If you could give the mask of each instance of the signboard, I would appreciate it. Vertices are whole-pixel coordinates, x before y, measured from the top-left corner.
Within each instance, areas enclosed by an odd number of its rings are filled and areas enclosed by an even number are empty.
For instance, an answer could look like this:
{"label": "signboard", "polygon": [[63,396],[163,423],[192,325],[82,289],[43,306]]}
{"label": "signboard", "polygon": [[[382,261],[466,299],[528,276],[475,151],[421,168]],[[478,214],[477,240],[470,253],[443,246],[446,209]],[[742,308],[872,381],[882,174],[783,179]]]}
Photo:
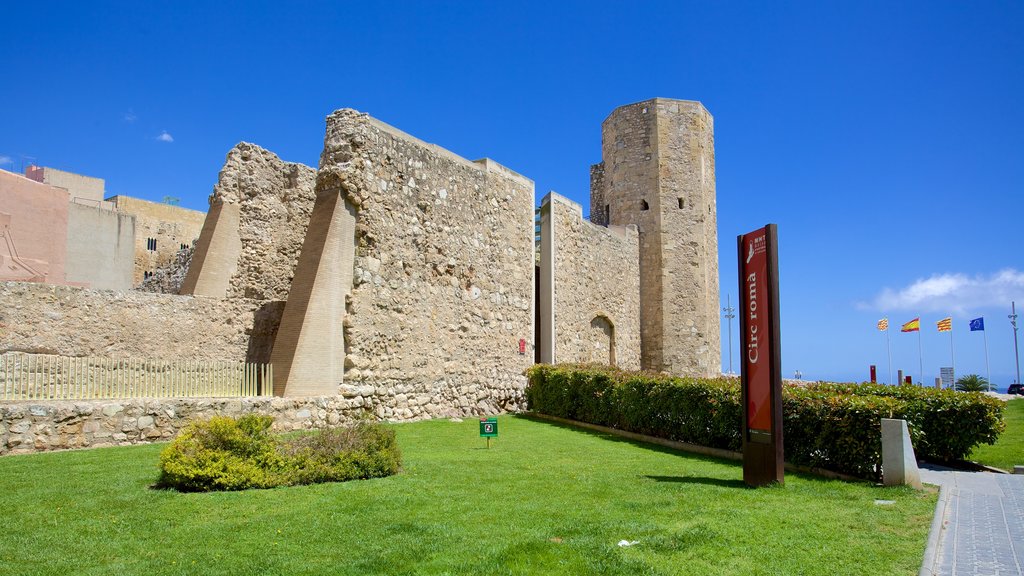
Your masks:
{"label": "signboard", "polygon": [[781,356],[779,322],[777,244],[777,226],[770,224],[762,228],[738,237],[738,264],[741,305],[739,313],[743,355],[742,374],[744,480],[748,485],[757,486],[783,481],[783,460],[781,383]]}
{"label": "signboard", "polygon": [[940,376],[943,389],[944,388],[949,388],[953,387],[954,379],[954,371],[953,367],[940,367]]}
{"label": "signboard", "polygon": [[498,424],[496,418],[486,418],[480,420],[480,436],[489,438],[498,436]]}

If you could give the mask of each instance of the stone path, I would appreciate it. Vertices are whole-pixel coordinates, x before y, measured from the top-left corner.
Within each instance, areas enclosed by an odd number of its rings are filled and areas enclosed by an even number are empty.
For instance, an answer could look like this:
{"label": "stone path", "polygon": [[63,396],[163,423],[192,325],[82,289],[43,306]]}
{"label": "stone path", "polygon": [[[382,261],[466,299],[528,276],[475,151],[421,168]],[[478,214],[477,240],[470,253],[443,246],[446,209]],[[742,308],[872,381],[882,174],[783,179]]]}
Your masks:
{"label": "stone path", "polygon": [[920,574],[924,576],[1024,576],[1024,475],[1008,475],[983,472],[965,472],[927,465],[921,469],[922,482],[942,486],[942,494],[938,503],[933,531],[939,530],[938,537],[929,545]]}

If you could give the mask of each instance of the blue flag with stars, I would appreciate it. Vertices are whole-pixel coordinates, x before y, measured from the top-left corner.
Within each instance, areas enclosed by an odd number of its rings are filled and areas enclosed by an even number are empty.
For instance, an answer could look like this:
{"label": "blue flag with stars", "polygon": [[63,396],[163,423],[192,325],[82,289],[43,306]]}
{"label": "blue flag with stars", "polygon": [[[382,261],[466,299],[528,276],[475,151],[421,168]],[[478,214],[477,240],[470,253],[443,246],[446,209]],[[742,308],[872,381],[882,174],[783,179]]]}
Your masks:
{"label": "blue flag with stars", "polygon": [[984,322],[983,317],[979,317],[970,321],[970,331],[984,331]]}

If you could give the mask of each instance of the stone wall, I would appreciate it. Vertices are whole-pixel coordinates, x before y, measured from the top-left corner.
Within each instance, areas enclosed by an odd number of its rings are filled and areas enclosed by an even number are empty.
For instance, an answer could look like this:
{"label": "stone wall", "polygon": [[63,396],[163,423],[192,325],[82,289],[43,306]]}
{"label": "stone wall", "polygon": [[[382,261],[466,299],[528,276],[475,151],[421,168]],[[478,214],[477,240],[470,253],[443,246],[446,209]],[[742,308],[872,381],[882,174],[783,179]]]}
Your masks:
{"label": "stone wall", "polygon": [[302,164],[284,162],[276,155],[256,145],[244,142],[235,146],[228,154],[210,200],[210,210],[207,214],[197,247],[194,269],[190,271],[183,285],[183,293],[220,297],[241,297],[262,300],[286,300],[312,209],[314,198],[315,170]]}
{"label": "stone wall", "polygon": [[381,420],[392,421],[491,414],[498,412],[491,394],[481,387],[475,391],[466,390],[457,397],[443,394],[435,397],[414,390],[406,384],[385,382],[380,385],[343,386],[339,395],[323,397],[288,398],[264,397],[232,398],[195,398],[0,402],[0,455],[92,447],[122,446],[167,441],[191,421],[217,415],[238,416],[249,413],[266,414],[275,417],[273,429],[279,431],[305,430],[348,424],[369,414]]}
{"label": "stone wall", "polygon": [[602,162],[591,169],[592,202],[603,203],[607,208],[595,219],[614,225],[636,225],[639,229],[642,365],[646,369],[667,371],[676,374],[713,376],[720,374],[717,237],[715,195],[713,118],[699,102],[657,98],[617,108],[603,123]]}
{"label": "stone wall", "polygon": [[95,356],[111,358],[245,360],[252,362],[267,362],[281,312],[280,304],[241,299],[225,300],[136,292],[118,292],[30,283],[0,282],[0,352],[16,351],[74,356]]}
{"label": "stone wall", "polygon": [[541,262],[542,269],[550,265],[553,279],[553,357],[550,361],[562,363],[573,362],[609,364],[632,370],[640,369],[640,303],[638,245],[638,234],[635,227],[602,227],[584,220],[581,205],[551,192],[542,203],[542,236],[552,234],[552,258]]}
{"label": "stone wall", "polygon": [[[116,205],[118,211],[135,216],[135,263],[133,275],[133,285],[137,285],[158,268],[166,266],[175,260],[178,251],[192,244],[199,236],[205,217],[203,212],[168,204],[158,203],[126,196],[115,196],[108,199]],[[149,240],[155,240],[155,250],[151,246]]]}
{"label": "stone wall", "polygon": [[73,202],[68,205],[66,278],[68,283],[89,288],[111,290],[128,290],[132,288],[135,256],[135,218],[130,215],[93,205],[86,205]]}
{"label": "stone wall", "polygon": [[[316,320],[326,333],[307,331],[307,336],[292,338],[291,351],[282,346],[281,354],[295,360],[317,357],[305,349],[302,338],[321,351],[325,345],[336,358],[344,358],[344,384],[402,390],[406,406],[395,416],[408,417],[416,407],[435,403],[434,411],[470,405],[508,410],[522,405],[523,370],[532,364],[532,354],[519,354],[519,339],[525,340],[529,352],[533,337],[533,182],[489,160],[469,161],[350,109],[330,115],[317,182],[318,207],[311,218],[318,220],[317,210],[338,214],[351,211],[354,216],[354,240],[337,239],[353,246],[354,258],[351,287],[338,284],[337,261],[316,257],[308,279],[297,271],[294,283],[312,282],[306,293],[320,299],[327,292],[335,302],[349,301],[336,318]],[[325,244],[327,233],[344,223],[327,213],[322,230],[314,235],[312,224],[303,251],[320,254],[334,246]],[[304,307],[289,300],[282,323],[282,335],[290,314],[305,314]],[[285,369],[278,370],[278,349],[275,345],[275,381]],[[335,323],[344,321],[343,338],[334,332]],[[326,202],[331,193],[342,197],[338,202]],[[341,381],[315,384],[336,388]]]}

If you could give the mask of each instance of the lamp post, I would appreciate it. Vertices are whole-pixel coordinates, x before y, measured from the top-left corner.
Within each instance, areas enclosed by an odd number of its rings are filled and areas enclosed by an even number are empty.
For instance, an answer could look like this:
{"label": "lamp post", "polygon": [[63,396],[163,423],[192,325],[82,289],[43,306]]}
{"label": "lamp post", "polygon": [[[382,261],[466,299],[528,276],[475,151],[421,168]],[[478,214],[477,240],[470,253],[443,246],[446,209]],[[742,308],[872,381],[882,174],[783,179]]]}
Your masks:
{"label": "lamp post", "polygon": [[732,363],[732,331],[731,327],[732,319],[735,318],[735,308],[731,306],[730,294],[727,294],[727,306],[722,309],[724,316],[728,321],[729,360],[729,370],[728,374],[733,374]]}
{"label": "lamp post", "polygon": [[1017,315],[1015,311],[1015,302],[1011,301],[1011,314],[1007,316],[1010,320],[1014,335],[1015,360],[1016,362],[1016,376],[1015,383],[1020,384],[1020,379],[1019,354],[1018,347],[1017,332],[1018,328],[1017,323]]}

